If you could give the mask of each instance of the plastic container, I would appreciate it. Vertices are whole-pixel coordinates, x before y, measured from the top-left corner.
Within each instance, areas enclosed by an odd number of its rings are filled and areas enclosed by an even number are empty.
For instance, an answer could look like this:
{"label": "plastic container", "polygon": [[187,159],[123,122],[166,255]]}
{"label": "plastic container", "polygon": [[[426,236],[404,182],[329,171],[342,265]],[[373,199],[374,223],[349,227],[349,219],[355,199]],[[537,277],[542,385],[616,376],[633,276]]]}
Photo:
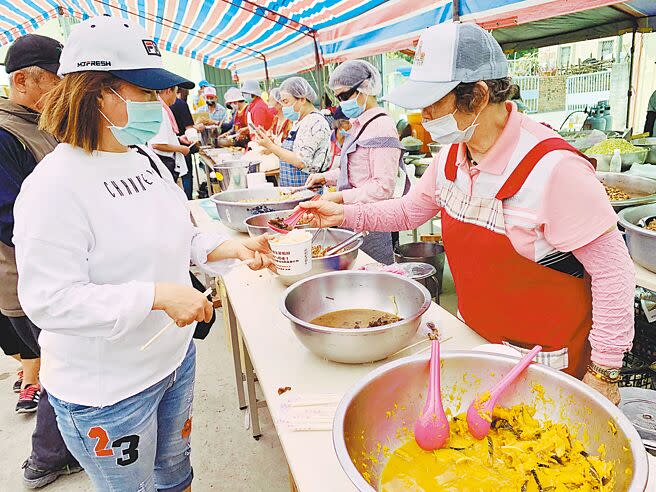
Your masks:
{"label": "plastic container", "polygon": [[615,149],[612,157],[610,161],[609,170],[609,171],[613,173],[617,173],[621,172],[622,168],[622,158],[619,149]]}

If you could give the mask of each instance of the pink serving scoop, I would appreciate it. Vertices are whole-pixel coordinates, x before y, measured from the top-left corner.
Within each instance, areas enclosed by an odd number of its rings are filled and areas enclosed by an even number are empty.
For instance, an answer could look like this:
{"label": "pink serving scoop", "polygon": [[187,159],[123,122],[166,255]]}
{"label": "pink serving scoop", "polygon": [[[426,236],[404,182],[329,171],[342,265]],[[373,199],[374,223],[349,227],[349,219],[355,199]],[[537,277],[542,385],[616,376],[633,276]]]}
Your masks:
{"label": "pink serving scoop", "polygon": [[427,451],[432,451],[442,448],[448,440],[450,436],[450,428],[449,423],[443,408],[440,383],[440,344],[439,339],[435,338],[431,342],[430,375],[427,400],[421,415],[415,423],[414,430],[415,439],[418,445],[423,449]]}
{"label": "pink serving scoop", "polygon": [[[279,233],[286,234],[295,227],[305,213],[305,209],[300,208],[291,214],[282,222],[291,228],[289,230],[281,229],[272,224],[270,220],[268,223],[268,227],[274,231]],[[315,201],[320,199],[322,195],[315,194],[310,201]]]}
{"label": "pink serving scoop", "polygon": [[493,410],[496,405],[497,401],[507,389],[532,362],[536,355],[542,350],[541,346],[537,345],[520,360],[511,370],[511,371],[487,392],[477,397],[470,405],[467,412],[467,420],[469,432],[477,439],[482,439],[486,437],[490,430]]}

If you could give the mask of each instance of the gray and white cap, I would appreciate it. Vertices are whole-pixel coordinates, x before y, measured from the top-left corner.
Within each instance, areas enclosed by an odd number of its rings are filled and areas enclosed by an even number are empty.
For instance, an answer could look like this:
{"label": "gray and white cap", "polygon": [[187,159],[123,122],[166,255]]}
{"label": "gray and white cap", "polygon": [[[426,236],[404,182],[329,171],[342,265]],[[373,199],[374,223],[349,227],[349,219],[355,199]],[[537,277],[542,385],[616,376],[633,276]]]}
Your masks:
{"label": "gray and white cap", "polygon": [[408,109],[423,109],[443,98],[459,84],[503,78],[508,76],[508,63],[500,46],[491,34],[475,24],[467,23],[445,23],[426,29],[422,34],[417,45],[413,66],[408,81],[395,89],[384,99],[395,105]]}

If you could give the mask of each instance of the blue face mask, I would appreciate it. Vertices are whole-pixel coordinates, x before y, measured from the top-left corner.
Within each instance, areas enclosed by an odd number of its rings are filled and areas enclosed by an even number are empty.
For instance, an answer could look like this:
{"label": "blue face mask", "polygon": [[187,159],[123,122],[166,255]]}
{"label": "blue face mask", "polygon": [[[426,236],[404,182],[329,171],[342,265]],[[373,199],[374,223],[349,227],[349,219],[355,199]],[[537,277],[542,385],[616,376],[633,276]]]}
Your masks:
{"label": "blue face mask", "polygon": [[350,119],[354,119],[358,117],[365,111],[366,105],[366,100],[365,105],[361,106],[358,104],[357,100],[359,96],[359,92],[358,96],[352,99],[345,101],[340,102],[340,106],[342,111],[346,117]]}
{"label": "blue face mask", "polygon": [[300,118],[300,112],[294,109],[295,103],[293,105],[289,106],[285,106],[282,108],[283,114],[284,117],[294,122],[299,120]]}
{"label": "blue face mask", "polygon": [[249,103],[252,102],[253,98],[253,95],[246,93],[244,93],[243,96],[244,96],[244,100]]}
{"label": "blue face mask", "polygon": [[342,136],[347,137],[349,134],[349,132],[343,129],[340,129],[339,131]]}
{"label": "blue face mask", "polygon": [[162,121],[162,105],[159,101],[139,102],[127,101],[112,89],[113,92],[126,103],[128,119],[126,126],[120,127],[114,126],[112,122],[101,112],[103,116],[110,124],[109,128],[119,143],[125,146],[138,145],[144,145],[159,133],[160,128]]}

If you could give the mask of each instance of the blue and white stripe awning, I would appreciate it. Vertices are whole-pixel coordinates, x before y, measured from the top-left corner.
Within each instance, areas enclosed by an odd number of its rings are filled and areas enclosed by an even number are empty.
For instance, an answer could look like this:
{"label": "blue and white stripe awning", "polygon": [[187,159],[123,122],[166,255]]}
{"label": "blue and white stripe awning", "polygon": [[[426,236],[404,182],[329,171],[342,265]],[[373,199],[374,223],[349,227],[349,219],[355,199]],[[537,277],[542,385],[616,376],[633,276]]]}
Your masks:
{"label": "blue and white stripe awning", "polygon": [[[10,43],[18,37],[36,29],[45,22],[60,15],[67,15],[82,19],[90,16],[108,14],[136,20],[150,33],[161,48],[216,66],[230,69],[242,78],[265,78],[265,62],[271,77],[303,71],[315,65],[317,48],[322,62],[331,62],[411,47],[423,28],[452,19],[452,0],[0,0],[0,44]],[[460,0],[461,20],[477,22],[488,29],[500,29],[592,9],[613,7],[620,14],[637,19],[648,19],[656,14],[656,2],[649,0],[622,1],[618,0]]]}

